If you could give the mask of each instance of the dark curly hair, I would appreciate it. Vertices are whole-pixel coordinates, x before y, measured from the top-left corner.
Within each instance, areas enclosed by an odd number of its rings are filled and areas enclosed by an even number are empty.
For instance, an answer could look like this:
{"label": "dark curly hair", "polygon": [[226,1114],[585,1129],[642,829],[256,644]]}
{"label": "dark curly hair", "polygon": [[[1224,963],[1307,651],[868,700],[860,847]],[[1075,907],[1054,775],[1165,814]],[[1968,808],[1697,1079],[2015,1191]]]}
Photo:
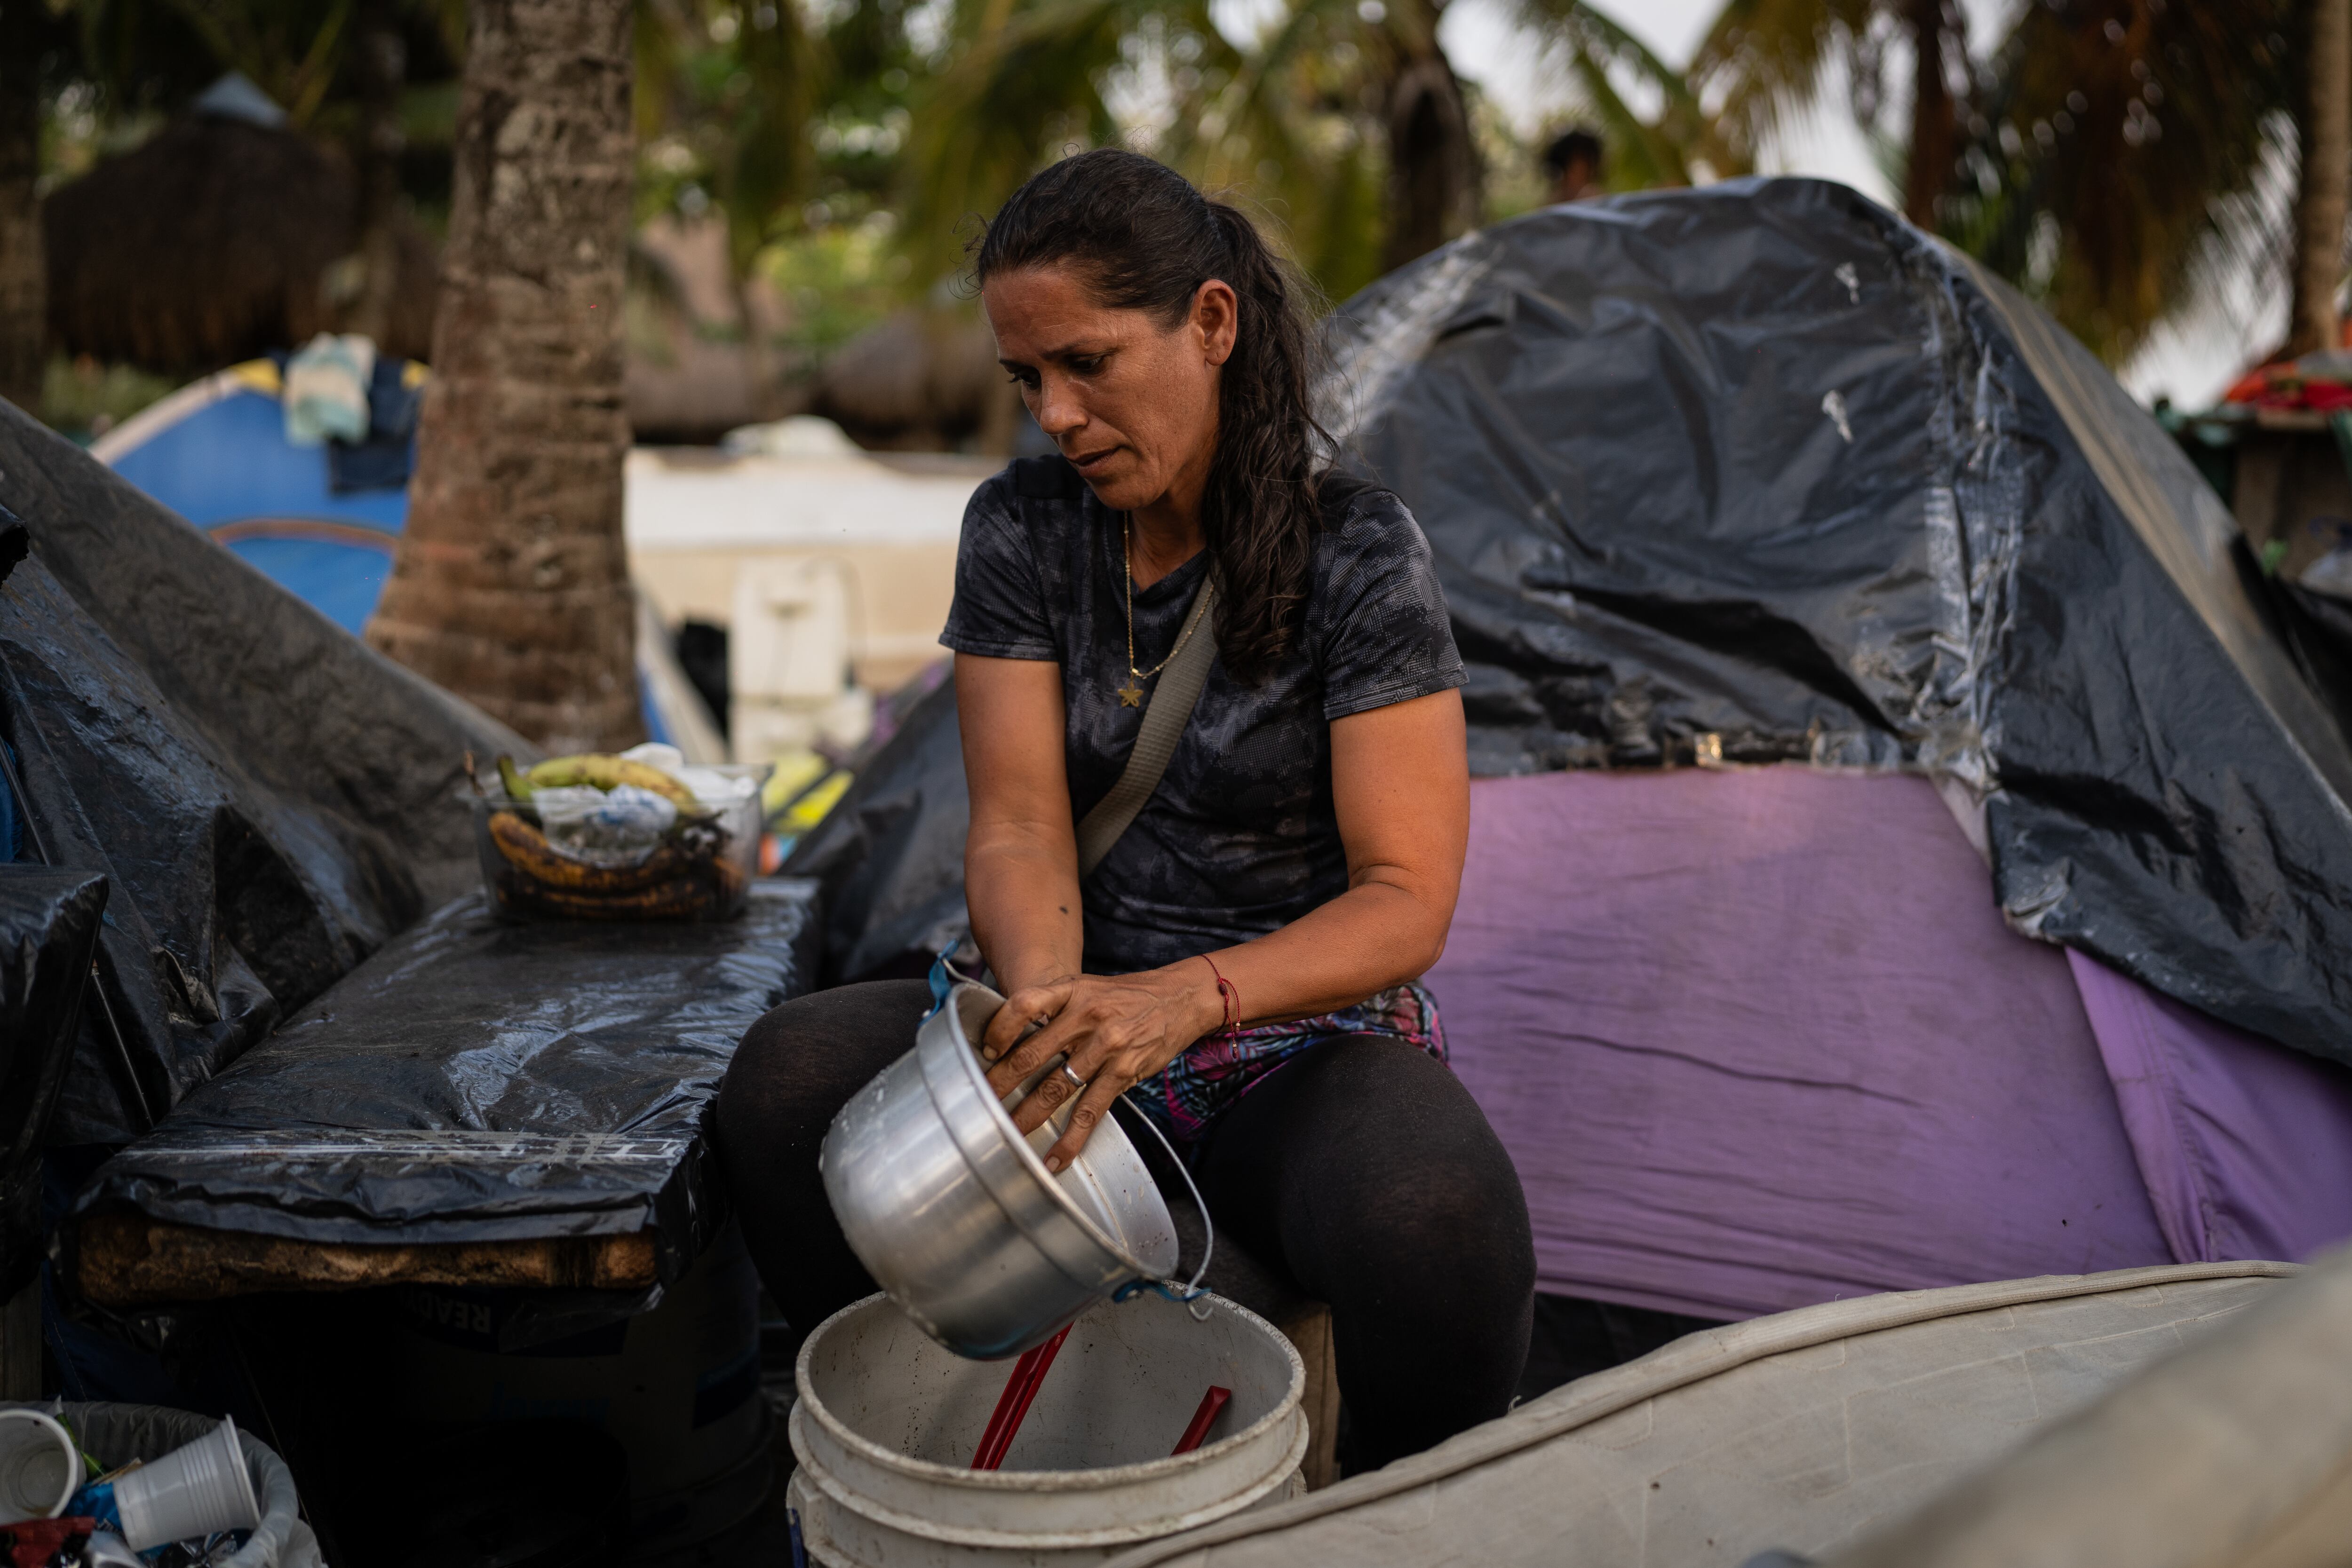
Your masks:
{"label": "dark curly hair", "polygon": [[1310,412],[1310,386],[1320,366],[1318,340],[1308,316],[1312,287],[1293,276],[1243,212],[1201,194],[1183,176],[1151,159],[1122,149],[1099,149],[1070,156],[1034,176],[1008,200],[975,243],[974,280],[1041,266],[1070,265],[1107,307],[1149,311],[1171,328],[1184,319],[1202,284],[1218,278],[1233,288],[1239,306],[1235,348],[1223,368],[1216,443],[1202,507],[1202,529],[1219,578],[1218,646],[1226,669],[1239,680],[1262,679],[1289,650],[1303,613],[1311,572],[1312,538],[1328,513],[1360,486],[1331,468],[1334,443]]}

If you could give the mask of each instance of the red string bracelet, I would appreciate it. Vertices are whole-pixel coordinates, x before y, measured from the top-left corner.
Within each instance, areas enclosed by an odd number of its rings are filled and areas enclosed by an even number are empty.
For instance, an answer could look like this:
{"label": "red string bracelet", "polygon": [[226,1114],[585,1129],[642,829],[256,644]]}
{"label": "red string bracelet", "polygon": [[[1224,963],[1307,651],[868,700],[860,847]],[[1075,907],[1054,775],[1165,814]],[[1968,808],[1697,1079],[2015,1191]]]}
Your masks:
{"label": "red string bracelet", "polygon": [[1238,988],[1223,976],[1211,957],[1205,953],[1199,956],[1209,965],[1214,977],[1223,1016],[1220,1034],[1230,1039],[1238,1034],[1240,1019],[1242,1015]]}

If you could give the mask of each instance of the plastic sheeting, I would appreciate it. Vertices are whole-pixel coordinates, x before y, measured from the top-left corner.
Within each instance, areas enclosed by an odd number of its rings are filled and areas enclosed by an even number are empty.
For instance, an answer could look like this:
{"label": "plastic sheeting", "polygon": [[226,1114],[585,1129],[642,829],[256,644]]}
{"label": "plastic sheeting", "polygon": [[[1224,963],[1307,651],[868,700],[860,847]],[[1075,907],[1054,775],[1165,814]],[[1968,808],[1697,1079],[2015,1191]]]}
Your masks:
{"label": "plastic sheeting", "polygon": [[[2277,1263],[2184,1265],[2007,1281],[1838,1301],[1691,1334],[1635,1362],[1578,1380],[1426,1451],[1276,1507],[1255,1511],[1118,1554],[1106,1568],[1272,1568],[1297,1563],[1348,1563],[1352,1568],[1730,1568],[1775,1547],[1809,1552],[1845,1546],[2025,1444],[2052,1445],[2062,1424],[2109,1393],[2164,1376],[2163,1360],[2189,1343],[2191,1356],[2249,1341],[2243,1330],[2305,1288]],[[2250,1399],[2231,1412],[2248,1424],[2196,1419],[2177,1406],[2140,1424],[2137,1444],[2145,1454],[2170,1447],[2202,1459],[2252,1430],[2262,1406]],[[2218,1558],[2119,1550],[2055,1558],[2030,1533],[2009,1531],[2002,1552],[1931,1559],[1937,1563],[2210,1563]],[[2194,1461],[2170,1467],[2210,1521],[2230,1519],[2236,1493],[2196,1480]],[[2161,1488],[2105,1494],[2105,1521],[2082,1510],[2086,1527],[2153,1508]],[[1873,1554],[1873,1564],[1931,1562],[1926,1554]],[[2345,1380],[2333,1373],[2315,1385],[2333,1396]]]}
{"label": "plastic sheeting", "polygon": [[[71,1060],[108,887],[102,875],[30,865],[0,864],[0,1300],[12,1298],[37,1274],[41,1257],[39,1153],[48,1119]],[[12,810],[5,789],[0,789],[0,815]]]}
{"label": "plastic sheeting", "polygon": [[392,943],[231,1069],[191,1095],[162,1131],[113,1157],[75,1200],[75,1215],[128,1206],[160,1220],[328,1242],[462,1242],[634,1233],[652,1227],[661,1281],[677,1280],[718,1224],[703,1120],[748,1025],[802,988],[815,954],[814,888],[802,881],[757,882],[744,915],[734,922],[702,925],[500,924],[478,894],[450,904]]}
{"label": "plastic sheeting", "polygon": [[[58,864],[107,874],[113,889],[101,934],[100,975],[145,1101],[159,1116],[420,915],[476,879],[462,755],[533,754],[512,732],[375,653],[60,438],[0,403],[0,507],[24,522],[32,549],[0,585],[0,737],[15,748],[28,797],[23,806]],[[90,1009],[52,1130],[52,1143],[121,1144],[146,1130]]]}
{"label": "plastic sheeting", "polygon": [[1782,759],[1929,772],[1950,783],[1982,835],[2001,909],[2017,929],[2074,947],[2227,1021],[2321,1056],[2352,1061],[2352,747],[2270,618],[2235,524],[2177,446],[2077,343],[1998,280],[1842,186],[1774,179],[1551,208],[1466,237],[1385,278],[1341,308],[1332,340],[1350,397],[1332,409],[1368,470],[1403,494],[1432,539],[1465,661],[1475,772]]}
{"label": "plastic sheeting", "polygon": [[1824,1568],[2332,1568],[2345,1562],[2352,1523],[2352,1258],[2340,1253],[2185,1349],[1943,1491],[1914,1514],[1825,1559]]}
{"label": "plastic sheeting", "polygon": [[952,682],[943,682],[914,704],[832,811],[796,845],[783,871],[817,879],[823,889],[826,922],[821,984],[923,973],[941,947],[968,935],[962,858],[970,814]]}

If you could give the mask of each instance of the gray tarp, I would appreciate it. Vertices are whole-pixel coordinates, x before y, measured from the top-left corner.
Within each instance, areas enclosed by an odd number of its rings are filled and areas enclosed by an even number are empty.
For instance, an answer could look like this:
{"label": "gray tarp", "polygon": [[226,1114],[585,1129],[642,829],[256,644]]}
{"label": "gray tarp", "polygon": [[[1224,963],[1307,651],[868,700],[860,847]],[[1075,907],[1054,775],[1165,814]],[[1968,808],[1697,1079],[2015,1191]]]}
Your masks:
{"label": "gray tarp", "polygon": [[2234,521],[2179,447],[2078,342],[1996,277],[1848,189],[1814,180],[1751,180],[1546,209],[1466,236],[1377,282],[1335,314],[1331,340],[1353,402],[1335,411],[1367,471],[1402,494],[1429,534],[1465,663],[1474,772],[1777,760],[1922,770],[1945,782],[1989,856],[1995,896],[2017,929],[2079,949],[2221,1019],[2323,1057],[2352,1060],[2352,758],[2331,693],[2296,663]]}
{"label": "gray tarp", "polygon": [[1899,1523],[1831,1558],[1825,1568],[2336,1568],[2352,1560],[2352,1254],[2339,1251],[2291,1288],[2273,1292],[2241,1319],[2022,1446]]}
{"label": "gray tarp", "polygon": [[[1775,1547],[1810,1553],[1844,1545],[1910,1511],[2255,1302],[2285,1294],[2293,1265],[2253,1262],[2181,1265],[1867,1296],[1696,1333],[1633,1363],[1576,1381],[1425,1452],[1276,1508],[1243,1515],[1121,1554],[1106,1568],[1285,1568],[1297,1563],[1348,1563],[1352,1568],[1733,1568]],[[2181,1563],[2117,1552],[2105,1562]],[[2160,1445],[2169,1434],[2152,1427],[2144,1441]]]}

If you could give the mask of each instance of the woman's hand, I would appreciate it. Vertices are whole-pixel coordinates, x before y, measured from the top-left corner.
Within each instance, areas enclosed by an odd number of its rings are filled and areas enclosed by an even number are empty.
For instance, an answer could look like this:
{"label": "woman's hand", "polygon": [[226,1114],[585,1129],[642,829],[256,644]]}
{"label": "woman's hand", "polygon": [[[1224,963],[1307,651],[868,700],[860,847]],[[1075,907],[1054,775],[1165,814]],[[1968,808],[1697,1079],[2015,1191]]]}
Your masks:
{"label": "woman's hand", "polygon": [[1016,1127],[1024,1135],[1055,1113],[1075,1094],[1079,1098],[1064,1134],[1046,1154],[1047,1170],[1058,1173],[1076,1155],[1120,1093],[1160,1070],[1224,1021],[1224,1010],[1208,962],[1192,958],[1174,966],[1120,977],[1075,976],[1025,986],[1014,991],[985,1029],[981,1046],[992,1089],[1002,1098],[1052,1057],[1066,1054],[1068,1071],[1086,1084],[1082,1092],[1060,1069],[1049,1072],[1013,1113]]}

